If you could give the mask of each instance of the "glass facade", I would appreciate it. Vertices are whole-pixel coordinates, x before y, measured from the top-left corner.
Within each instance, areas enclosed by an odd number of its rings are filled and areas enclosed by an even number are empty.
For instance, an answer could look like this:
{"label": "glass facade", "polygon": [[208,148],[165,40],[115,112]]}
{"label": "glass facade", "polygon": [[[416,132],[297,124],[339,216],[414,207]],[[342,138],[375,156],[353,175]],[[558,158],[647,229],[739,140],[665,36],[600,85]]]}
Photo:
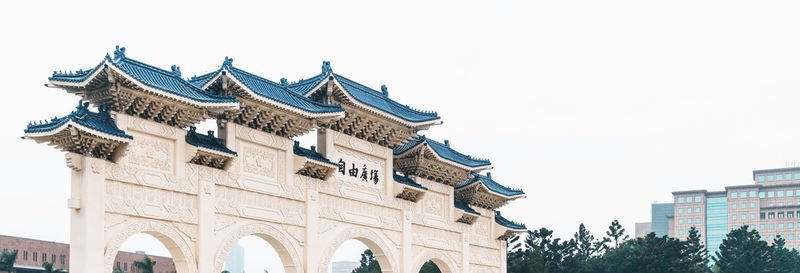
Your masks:
{"label": "glass facade", "polygon": [[653,232],[658,236],[669,236],[669,227],[668,216],[672,216],[674,213],[674,203],[667,203],[663,204],[652,204],[651,209],[651,232]]}
{"label": "glass facade", "polygon": [[725,239],[728,232],[728,217],[727,213],[728,209],[727,201],[727,197],[706,198],[706,243],[708,251],[708,255],[712,256],[719,251],[719,247],[723,240]]}

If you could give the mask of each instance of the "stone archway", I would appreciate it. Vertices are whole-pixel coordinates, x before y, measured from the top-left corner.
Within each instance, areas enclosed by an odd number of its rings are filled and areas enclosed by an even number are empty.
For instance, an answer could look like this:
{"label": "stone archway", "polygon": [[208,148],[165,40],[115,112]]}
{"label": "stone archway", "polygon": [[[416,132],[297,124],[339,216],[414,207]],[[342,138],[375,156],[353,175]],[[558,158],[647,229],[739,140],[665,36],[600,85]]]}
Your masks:
{"label": "stone archway", "polygon": [[391,247],[387,244],[385,239],[372,229],[360,227],[354,227],[343,230],[337,233],[332,241],[328,243],[328,247],[324,249],[318,271],[320,273],[326,273],[331,261],[333,255],[338,248],[345,242],[352,239],[358,240],[367,246],[372,251],[380,266],[383,273],[396,273],[401,271],[396,269],[398,258],[397,260],[399,249],[396,247]]}
{"label": "stone archway", "polygon": [[214,272],[221,272],[224,263],[229,251],[241,238],[252,235],[258,236],[264,240],[278,253],[286,273],[303,273],[303,266],[296,247],[291,243],[287,234],[274,227],[264,223],[247,223],[234,227],[232,231],[225,235],[217,248],[214,259]]}
{"label": "stone archway", "polygon": [[177,273],[197,273],[197,265],[193,249],[180,234],[178,230],[165,223],[149,220],[126,223],[115,229],[107,232],[104,262],[104,272],[112,272],[114,261],[121,246],[128,238],[136,234],[143,233],[153,236],[165,246],[171,254]]}
{"label": "stone archway", "polygon": [[414,263],[412,267],[413,273],[419,272],[425,262],[432,261],[439,269],[443,273],[447,273],[458,272],[457,262],[453,261],[448,255],[440,251],[432,250],[425,250],[415,258]]}

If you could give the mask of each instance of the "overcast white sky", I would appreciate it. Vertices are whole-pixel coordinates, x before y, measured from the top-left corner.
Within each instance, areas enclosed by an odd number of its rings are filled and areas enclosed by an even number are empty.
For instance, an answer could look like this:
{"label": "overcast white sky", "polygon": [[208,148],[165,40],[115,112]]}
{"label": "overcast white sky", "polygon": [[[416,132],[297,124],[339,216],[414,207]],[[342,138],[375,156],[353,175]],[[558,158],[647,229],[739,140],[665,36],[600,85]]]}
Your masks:
{"label": "overcast white sky", "polygon": [[274,80],[284,77],[293,80],[318,74],[322,60],[331,60],[333,70],[374,88],[386,83],[393,99],[418,108],[438,111],[446,123],[422,133],[437,139],[450,139],[452,146],[463,152],[493,160],[493,176],[505,185],[523,188],[529,197],[502,208],[504,215],[534,228],[546,226],[562,237],[571,236],[582,222],[599,236],[611,220],[619,219],[632,234],[634,222],[648,221],[652,201],[670,201],[672,191],[703,188],[719,190],[728,185],[752,183],[752,169],[783,167],[786,161],[800,161],[798,110],[800,97],[800,1],[724,1],[686,0],[664,1],[433,1],[279,2],[254,5],[226,1],[179,3],[170,1],[104,2],[77,4],[67,1],[15,1],[0,8],[0,68],[6,105],[0,109],[4,129],[0,133],[4,179],[0,197],[3,219],[0,234],[68,242],[68,172],[61,151],[20,139],[27,121],[67,114],[77,104],[77,97],[42,86],[53,70],[75,70],[94,66],[118,44],[128,47],[127,56],[164,68],[177,63],[187,77],[216,69],[226,55],[234,58],[234,65]]}

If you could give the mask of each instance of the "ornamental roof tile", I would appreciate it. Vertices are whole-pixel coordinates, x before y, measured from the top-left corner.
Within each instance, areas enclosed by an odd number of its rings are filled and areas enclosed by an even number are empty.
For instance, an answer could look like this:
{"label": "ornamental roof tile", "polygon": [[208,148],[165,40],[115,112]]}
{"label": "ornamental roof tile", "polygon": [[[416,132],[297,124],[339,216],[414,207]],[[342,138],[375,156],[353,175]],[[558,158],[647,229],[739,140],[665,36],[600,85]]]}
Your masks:
{"label": "ornamental roof tile", "polygon": [[321,162],[336,166],[339,165],[324,157],[321,153],[317,152],[315,147],[311,145],[311,149],[307,149],[300,146],[298,141],[295,141],[294,144],[293,151],[295,155],[301,156]]}
{"label": "ornamental roof tile", "polygon": [[495,181],[491,177],[491,173],[489,173],[485,176],[477,173],[472,175],[472,178],[465,181],[454,186],[456,190],[476,183],[481,183],[488,189],[493,192],[499,194],[509,197],[521,195],[524,195],[524,192],[520,189],[513,189],[502,185]]}
{"label": "ornamental roof tile", "polygon": [[328,104],[317,102],[291,91],[288,86],[281,83],[277,83],[267,79],[232,66],[232,58],[226,57],[221,68],[213,72],[188,79],[195,86],[201,88],[223,71],[227,71],[230,75],[238,80],[257,95],[283,104],[292,107],[313,113],[327,113],[344,112],[340,105]]}
{"label": "ornamental roof tile", "polygon": [[190,127],[190,130],[186,133],[185,141],[189,144],[195,146],[209,149],[233,155],[238,154],[226,147],[224,142],[221,138],[217,138],[213,136],[213,131],[208,131],[208,135],[197,133],[195,127]]}
{"label": "ornamental roof tile", "polygon": [[495,222],[500,225],[511,229],[523,230],[527,229],[525,225],[523,224],[514,222],[503,217],[499,211],[495,211]]}
{"label": "ornamental roof tile", "polygon": [[454,200],[454,207],[460,209],[465,212],[473,214],[480,215],[480,213],[471,208],[468,204],[464,203],[461,201],[456,200],[455,202]]}
{"label": "ornamental roof tile", "polygon": [[318,85],[327,78],[334,77],[351,96],[359,102],[378,109],[384,112],[409,122],[425,122],[441,119],[436,112],[418,110],[399,103],[393,100],[388,97],[388,89],[383,85],[380,92],[338,74],[334,73],[330,67],[330,63],[326,61],[323,64],[322,73],[308,79],[297,82],[289,85],[289,89],[301,95],[308,96],[310,92],[313,92],[312,88]]}
{"label": "ornamental roof tile", "polygon": [[54,72],[48,80],[58,82],[81,82],[87,79],[97,71],[106,65],[112,65],[139,82],[150,87],[195,101],[205,103],[234,103],[238,102],[234,96],[222,96],[211,93],[201,89],[181,78],[180,68],[177,66],[172,66],[171,72],[130,58],[125,56],[125,48],[117,46],[112,59],[108,54],[101,63],[93,68],[85,71],[80,70],[76,73],[69,72],[65,73],[61,72]]}
{"label": "ornamental roof tile", "polygon": [[429,189],[417,183],[408,177],[404,175],[400,174],[395,170],[393,170],[393,177],[396,182],[403,184],[421,189],[426,191]]}
{"label": "ornamental roof tile", "polygon": [[427,144],[436,154],[445,159],[470,167],[483,167],[491,165],[491,162],[487,159],[482,159],[463,154],[451,148],[448,139],[443,143],[428,138],[424,136],[417,136],[405,144],[394,148],[394,154],[397,155],[401,154],[423,143]]}
{"label": "ornamental roof tile", "polygon": [[79,101],[77,109],[66,116],[61,118],[54,117],[50,121],[46,121],[37,123],[29,123],[24,131],[26,133],[39,133],[48,132],[57,129],[70,121],[90,129],[110,135],[130,139],[134,139],[124,131],[119,129],[107,110],[103,107],[99,107],[99,113],[92,112],[88,110],[89,102]]}

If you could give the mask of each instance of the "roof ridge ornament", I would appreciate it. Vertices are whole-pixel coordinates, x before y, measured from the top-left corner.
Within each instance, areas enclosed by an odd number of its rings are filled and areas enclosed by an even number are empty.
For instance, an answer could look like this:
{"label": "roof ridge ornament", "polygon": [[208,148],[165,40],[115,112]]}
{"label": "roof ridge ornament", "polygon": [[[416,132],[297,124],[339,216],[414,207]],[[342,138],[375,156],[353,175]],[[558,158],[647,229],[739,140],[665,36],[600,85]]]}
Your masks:
{"label": "roof ridge ornament", "polygon": [[226,56],[223,63],[223,67],[232,67],[232,64],[233,58],[228,58],[230,57]]}
{"label": "roof ridge ornament", "polygon": [[450,146],[449,140],[445,139],[444,142],[445,146],[449,148]]}
{"label": "roof ridge ornament", "polygon": [[381,91],[384,96],[388,97],[389,95],[388,91],[388,87],[385,85],[381,85]]}
{"label": "roof ridge ornament", "polygon": [[287,79],[285,78],[281,78],[280,81],[281,85],[285,87],[287,87],[289,84]]}
{"label": "roof ridge ornament", "polygon": [[126,49],[125,47],[121,47],[118,45],[117,44],[114,53],[114,60],[118,60],[124,58]]}
{"label": "roof ridge ornament", "polygon": [[171,66],[172,74],[179,78],[181,77],[181,74],[180,67],[176,65],[173,65]]}
{"label": "roof ridge ornament", "polygon": [[323,61],[322,70],[322,74],[325,75],[332,73],[333,73],[332,70],[331,66],[330,61]]}

